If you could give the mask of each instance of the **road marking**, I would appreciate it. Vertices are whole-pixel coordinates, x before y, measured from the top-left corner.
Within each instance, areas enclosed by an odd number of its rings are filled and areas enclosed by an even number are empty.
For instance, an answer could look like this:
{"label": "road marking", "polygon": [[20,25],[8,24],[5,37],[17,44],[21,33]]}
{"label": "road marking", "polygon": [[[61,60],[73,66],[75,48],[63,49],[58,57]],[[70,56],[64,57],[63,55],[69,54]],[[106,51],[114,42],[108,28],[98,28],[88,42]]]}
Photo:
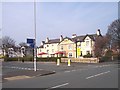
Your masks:
{"label": "road marking", "polygon": [[111,71],[107,71],[107,72],[100,73],[92,76],[86,77],[86,79],[88,79],[98,76],[109,73]]}
{"label": "road marking", "polygon": [[77,70],[73,70],[71,71],[75,71]]}
{"label": "road marking", "polygon": [[64,86],[68,85],[70,83],[67,83],[63,84],[52,87],[50,88],[52,89]]}
{"label": "road marking", "polygon": [[67,72],[71,72],[69,71],[64,71]]}

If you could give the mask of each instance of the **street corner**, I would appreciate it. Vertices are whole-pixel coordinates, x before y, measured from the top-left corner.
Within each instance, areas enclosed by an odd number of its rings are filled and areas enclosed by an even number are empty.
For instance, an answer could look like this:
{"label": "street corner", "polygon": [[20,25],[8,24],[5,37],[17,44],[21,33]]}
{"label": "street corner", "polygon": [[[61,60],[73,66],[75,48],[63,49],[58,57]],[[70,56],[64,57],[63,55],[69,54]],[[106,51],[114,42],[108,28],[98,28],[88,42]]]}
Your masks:
{"label": "street corner", "polygon": [[53,71],[43,70],[37,70],[37,71],[32,74],[34,74],[33,77],[43,76],[55,74],[57,72]]}
{"label": "street corner", "polygon": [[57,73],[54,71],[40,70],[34,71],[30,70],[26,71],[28,70],[21,70],[23,71],[19,71],[8,73],[2,76],[2,82],[4,82],[14,80],[27,79],[36,77],[49,75]]}

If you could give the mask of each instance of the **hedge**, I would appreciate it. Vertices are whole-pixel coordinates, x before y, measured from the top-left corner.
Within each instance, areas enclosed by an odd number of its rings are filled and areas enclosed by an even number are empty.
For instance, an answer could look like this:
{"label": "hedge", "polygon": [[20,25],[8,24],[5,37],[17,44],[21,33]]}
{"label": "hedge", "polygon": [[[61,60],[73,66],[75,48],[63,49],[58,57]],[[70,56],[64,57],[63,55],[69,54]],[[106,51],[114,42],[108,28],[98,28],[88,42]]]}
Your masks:
{"label": "hedge", "polygon": [[4,57],[4,61],[20,61],[24,60],[25,61],[33,61],[33,57]]}
{"label": "hedge", "polygon": [[82,56],[85,58],[91,58],[93,56],[91,54],[87,54],[87,55]]}
{"label": "hedge", "polygon": [[[33,57],[4,57],[4,61],[23,61],[21,60],[28,61],[33,61]],[[57,59],[60,59],[61,62],[61,57],[48,57],[46,58],[37,58],[37,62],[40,62],[38,61],[43,62],[57,62]]]}
{"label": "hedge", "polygon": [[46,62],[57,62],[57,59],[60,59],[61,61],[61,57],[49,57],[45,58],[37,58],[38,63],[39,61]]}

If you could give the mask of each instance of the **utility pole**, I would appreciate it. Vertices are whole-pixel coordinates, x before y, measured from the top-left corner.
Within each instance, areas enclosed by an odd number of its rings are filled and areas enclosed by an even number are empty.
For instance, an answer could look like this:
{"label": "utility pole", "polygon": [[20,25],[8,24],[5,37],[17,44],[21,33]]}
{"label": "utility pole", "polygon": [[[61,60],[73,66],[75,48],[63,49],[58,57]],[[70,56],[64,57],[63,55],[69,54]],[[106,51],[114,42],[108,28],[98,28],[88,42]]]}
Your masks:
{"label": "utility pole", "polygon": [[34,71],[38,71],[37,70],[36,57],[36,0],[34,0],[34,38],[35,36],[34,44]]}

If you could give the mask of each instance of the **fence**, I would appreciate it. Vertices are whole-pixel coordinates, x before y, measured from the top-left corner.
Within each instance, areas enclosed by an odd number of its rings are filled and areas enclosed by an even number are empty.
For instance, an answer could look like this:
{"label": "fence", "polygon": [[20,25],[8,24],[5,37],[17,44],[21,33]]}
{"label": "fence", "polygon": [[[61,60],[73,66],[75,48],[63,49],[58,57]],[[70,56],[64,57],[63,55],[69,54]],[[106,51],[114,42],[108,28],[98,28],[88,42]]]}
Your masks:
{"label": "fence", "polygon": [[98,58],[61,58],[61,62],[68,62],[68,59],[72,60],[71,61],[71,62],[75,62],[86,63],[99,63],[99,59]]}

